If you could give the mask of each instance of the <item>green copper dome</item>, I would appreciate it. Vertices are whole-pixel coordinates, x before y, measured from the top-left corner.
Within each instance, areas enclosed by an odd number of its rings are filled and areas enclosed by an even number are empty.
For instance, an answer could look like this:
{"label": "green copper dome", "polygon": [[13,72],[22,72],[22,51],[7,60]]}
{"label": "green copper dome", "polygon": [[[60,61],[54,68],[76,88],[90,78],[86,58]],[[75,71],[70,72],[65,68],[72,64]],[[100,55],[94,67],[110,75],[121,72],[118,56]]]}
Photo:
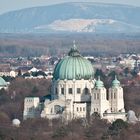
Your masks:
{"label": "green copper dome", "polygon": [[100,76],[99,76],[97,81],[95,83],[95,87],[98,88],[104,87],[104,83],[100,80]]}
{"label": "green copper dome", "polygon": [[93,68],[91,63],[89,62],[91,61],[89,61],[83,57],[81,56],[74,43],[73,49],[72,47],[70,51],[69,50],[68,56],[64,57],[63,59],[59,61],[54,70],[53,77],[53,79],[58,80],[58,79],[63,80],[68,79],[66,80],[71,80],[75,79],[77,80],[86,79],[84,80],[92,79],[94,74]]}
{"label": "green copper dome", "polygon": [[7,86],[7,84],[5,80],[1,77],[0,78],[0,86]]}
{"label": "green copper dome", "polygon": [[120,86],[120,80],[119,82],[116,76],[115,77],[114,81],[113,79],[112,85],[113,87],[117,87]]}

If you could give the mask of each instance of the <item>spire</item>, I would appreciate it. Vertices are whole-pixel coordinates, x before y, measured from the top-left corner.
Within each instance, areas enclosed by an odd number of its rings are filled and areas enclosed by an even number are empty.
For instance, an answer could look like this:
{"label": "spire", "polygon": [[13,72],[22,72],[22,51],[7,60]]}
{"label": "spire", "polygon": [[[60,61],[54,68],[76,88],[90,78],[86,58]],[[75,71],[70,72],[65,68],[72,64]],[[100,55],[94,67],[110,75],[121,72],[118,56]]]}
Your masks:
{"label": "spire", "polygon": [[117,80],[117,77],[115,73],[115,80]]}
{"label": "spire", "polygon": [[100,74],[98,77],[98,81],[102,81],[100,79]]}
{"label": "spire", "polygon": [[72,49],[76,51],[78,51],[76,44],[76,42],[77,41],[73,40],[73,48]]}
{"label": "spire", "polygon": [[77,50],[76,41],[74,39],[73,44],[73,49],[76,50]]}

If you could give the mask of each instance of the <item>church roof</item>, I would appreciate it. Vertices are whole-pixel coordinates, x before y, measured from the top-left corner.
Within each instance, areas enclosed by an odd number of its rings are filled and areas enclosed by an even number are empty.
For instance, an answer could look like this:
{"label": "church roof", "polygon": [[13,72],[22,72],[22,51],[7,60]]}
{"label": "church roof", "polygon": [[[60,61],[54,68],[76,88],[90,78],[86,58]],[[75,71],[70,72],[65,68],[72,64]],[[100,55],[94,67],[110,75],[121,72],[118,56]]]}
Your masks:
{"label": "church roof", "polygon": [[70,51],[69,50],[68,56],[64,57],[63,59],[59,61],[54,70],[53,77],[56,80],[60,79],[61,80],[66,80],[64,79],[71,80],[75,79],[77,80],[86,79],[84,80],[92,79],[94,74],[94,72],[92,64],[86,59],[82,56],[81,55],[76,46],[74,42],[73,49],[72,47]]}

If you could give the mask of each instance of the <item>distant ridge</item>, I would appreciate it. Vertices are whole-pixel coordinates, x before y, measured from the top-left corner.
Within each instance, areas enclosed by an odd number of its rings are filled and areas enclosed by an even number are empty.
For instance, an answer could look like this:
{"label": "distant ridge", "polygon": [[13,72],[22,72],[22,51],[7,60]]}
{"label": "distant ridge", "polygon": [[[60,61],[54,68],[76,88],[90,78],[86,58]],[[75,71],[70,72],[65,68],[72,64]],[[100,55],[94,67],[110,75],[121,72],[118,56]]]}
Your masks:
{"label": "distant ridge", "polygon": [[135,33],[140,32],[140,7],[137,7],[128,5],[112,4],[101,3],[81,2],[74,2],[70,3],[65,3],[52,5],[48,6],[44,6],[28,8],[23,9],[9,12],[0,15],[0,33],[35,33],[66,32],[82,32],[86,33],[90,32],[97,33]]}

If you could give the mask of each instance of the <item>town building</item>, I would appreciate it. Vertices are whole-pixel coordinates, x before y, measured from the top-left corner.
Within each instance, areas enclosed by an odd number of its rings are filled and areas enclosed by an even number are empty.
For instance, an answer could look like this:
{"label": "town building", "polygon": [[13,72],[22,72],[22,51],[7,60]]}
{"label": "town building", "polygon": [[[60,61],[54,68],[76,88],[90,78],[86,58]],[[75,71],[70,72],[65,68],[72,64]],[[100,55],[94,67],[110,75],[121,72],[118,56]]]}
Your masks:
{"label": "town building", "polygon": [[11,69],[10,64],[0,64],[0,76],[7,76],[16,77],[17,73],[13,70]]}

